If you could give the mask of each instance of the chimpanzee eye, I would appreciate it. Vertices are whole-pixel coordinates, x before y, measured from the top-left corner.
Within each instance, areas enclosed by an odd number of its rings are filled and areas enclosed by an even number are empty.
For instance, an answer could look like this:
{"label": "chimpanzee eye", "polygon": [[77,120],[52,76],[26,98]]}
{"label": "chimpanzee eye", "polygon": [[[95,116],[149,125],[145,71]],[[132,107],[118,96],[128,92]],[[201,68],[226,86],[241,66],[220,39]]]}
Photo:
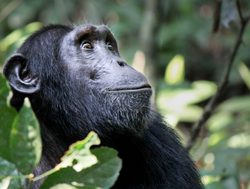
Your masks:
{"label": "chimpanzee eye", "polygon": [[89,42],[82,42],[80,46],[81,49],[93,49],[93,47],[91,43]]}
{"label": "chimpanzee eye", "polygon": [[113,50],[113,46],[112,46],[111,42],[106,42],[106,45],[109,50]]}

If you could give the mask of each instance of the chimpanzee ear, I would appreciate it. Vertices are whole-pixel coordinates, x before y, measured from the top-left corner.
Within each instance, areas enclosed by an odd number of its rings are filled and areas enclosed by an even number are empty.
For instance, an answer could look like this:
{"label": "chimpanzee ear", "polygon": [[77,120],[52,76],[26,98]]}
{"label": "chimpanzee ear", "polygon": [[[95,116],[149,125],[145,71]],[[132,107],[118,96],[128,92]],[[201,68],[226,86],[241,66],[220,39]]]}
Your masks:
{"label": "chimpanzee ear", "polygon": [[25,57],[22,54],[16,53],[8,59],[4,66],[3,71],[4,74],[7,79],[8,80],[11,87],[18,92],[24,94],[30,94],[34,93],[40,89],[40,82],[39,78],[34,76],[30,71],[27,66],[27,61]]}

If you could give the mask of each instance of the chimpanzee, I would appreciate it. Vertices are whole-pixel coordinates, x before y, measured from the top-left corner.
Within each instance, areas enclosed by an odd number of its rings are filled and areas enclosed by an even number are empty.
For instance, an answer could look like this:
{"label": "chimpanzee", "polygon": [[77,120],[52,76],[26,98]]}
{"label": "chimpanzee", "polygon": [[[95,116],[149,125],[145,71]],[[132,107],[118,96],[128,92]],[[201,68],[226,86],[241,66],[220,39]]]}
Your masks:
{"label": "chimpanzee", "polygon": [[[17,110],[21,108],[24,98],[28,97],[40,124],[43,148],[41,162],[33,172],[38,175],[52,168],[59,162],[60,158],[71,144],[78,140],[82,139],[91,131],[95,131],[99,136],[103,146],[108,146],[117,150],[120,157],[123,161],[122,170],[113,188],[120,189],[201,189],[202,185],[196,169],[187,152],[181,145],[173,130],[166,125],[160,115],[154,111],[150,104],[152,90],[146,78],[131,67],[120,57],[116,41],[109,29],[104,25],[97,26],[87,24],[75,27],[59,25],[51,25],[43,28],[29,37],[17,51],[6,63],[3,71],[5,76],[8,80],[13,92],[11,103]],[[33,188],[39,188],[40,184],[34,184]]]}

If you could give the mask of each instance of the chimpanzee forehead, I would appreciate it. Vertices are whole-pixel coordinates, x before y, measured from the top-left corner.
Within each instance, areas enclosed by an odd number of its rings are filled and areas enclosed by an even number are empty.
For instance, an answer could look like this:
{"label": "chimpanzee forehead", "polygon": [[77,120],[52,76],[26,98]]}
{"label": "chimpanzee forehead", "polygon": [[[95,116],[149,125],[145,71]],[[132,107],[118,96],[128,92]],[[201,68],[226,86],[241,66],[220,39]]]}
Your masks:
{"label": "chimpanzee forehead", "polygon": [[72,32],[73,32],[75,37],[73,38],[76,40],[78,40],[84,36],[100,36],[109,34],[110,36],[111,32],[107,26],[103,25],[95,26],[97,25],[93,25],[87,24],[89,25],[84,25],[76,27]]}

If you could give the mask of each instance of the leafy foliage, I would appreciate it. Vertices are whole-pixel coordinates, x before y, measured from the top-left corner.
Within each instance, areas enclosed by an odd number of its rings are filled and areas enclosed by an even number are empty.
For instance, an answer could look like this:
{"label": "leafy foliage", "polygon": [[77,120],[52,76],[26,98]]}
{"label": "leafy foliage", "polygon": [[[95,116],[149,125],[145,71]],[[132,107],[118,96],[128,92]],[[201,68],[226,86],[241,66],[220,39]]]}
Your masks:
{"label": "leafy foliage", "polygon": [[62,158],[62,162],[59,164],[58,164],[56,169],[65,168],[71,166],[72,166],[74,170],[78,172],[85,168],[89,167],[97,163],[98,161],[95,155],[91,154],[90,149],[91,145],[96,145],[100,144],[100,141],[94,133],[90,133],[84,140],[80,141],[77,142],[70,146],[68,151],[66,153]]}
{"label": "leafy foliage", "polygon": [[117,157],[117,152],[111,149],[105,147],[101,147],[101,148],[93,150],[92,152],[96,157],[98,159],[98,163],[88,168],[78,172],[71,167],[61,169],[61,170],[54,173],[48,177],[40,189],[46,189],[52,187],[61,187],[62,184],[72,187],[89,188],[109,188],[113,185],[115,181],[118,176],[118,172],[121,168],[121,161]]}
{"label": "leafy foliage", "polygon": [[23,188],[22,186],[24,183],[24,176],[20,173],[17,171],[16,166],[12,163],[4,159],[0,158],[0,188],[18,189],[22,189]]}
{"label": "leafy foliage", "polygon": [[7,105],[7,101],[6,99],[8,94],[8,90],[6,82],[3,77],[4,76],[0,75],[0,108],[0,116],[1,114],[0,121],[0,126],[1,124],[0,131],[0,156],[6,159],[10,160],[9,141],[10,143],[9,139],[11,131],[11,127],[13,123],[14,119],[17,115],[17,114],[13,108],[11,108]]}
{"label": "leafy foliage", "polygon": [[40,137],[39,126],[34,114],[29,106],[29,102],[25,98],[25,104],[18,113],[7,105],[7,87],[4,80],[1,75],[0,81],[2,84],[0,90],[0,111],[1,115],[0,138],[0,188],[19,189],[23,188],[25,184],[25,179],[27,179],[31,182],[35,182],[48,176],[44,184],[41,188],[58,188],[62,187],[73,188],[110,188],[114,183],[118,177],[121,166],[121,160],[117,157],[117,153],[115,150],[108,148],[101,148],[90,151],[90,146],[100,144],[100,140],[96,134],[92,132],[83,140],[72,144],[69,149],[62,158],[62,162],[58,164],[55,168],[41,175],[34,178],[31,173],[35,167],[39,162],[41,155],[41,141]]}
{"label": "leafy foliage", "polygon": [[[31,173],[34,168],[39,162],[41,154],[41,142],[39,129],[39,125],[36,119],[34,114],[30,108],[27,105],[23,106],[19,113],[15,118],[12,126],[9,141],[10,139],[10,153],[11,159],[16,165],[17,169],[21,171],[23,174],[27,174]],[[24,99],[26,100],[26,104],[28,103],[28,99]]]}
{"label": "leafy foliage", "polygon": [[184,61],[184,57],[180,55],[176,55],[169,63],[165,72],[165,81],[169,84],[177,84],[183,82],[184,78]]}

